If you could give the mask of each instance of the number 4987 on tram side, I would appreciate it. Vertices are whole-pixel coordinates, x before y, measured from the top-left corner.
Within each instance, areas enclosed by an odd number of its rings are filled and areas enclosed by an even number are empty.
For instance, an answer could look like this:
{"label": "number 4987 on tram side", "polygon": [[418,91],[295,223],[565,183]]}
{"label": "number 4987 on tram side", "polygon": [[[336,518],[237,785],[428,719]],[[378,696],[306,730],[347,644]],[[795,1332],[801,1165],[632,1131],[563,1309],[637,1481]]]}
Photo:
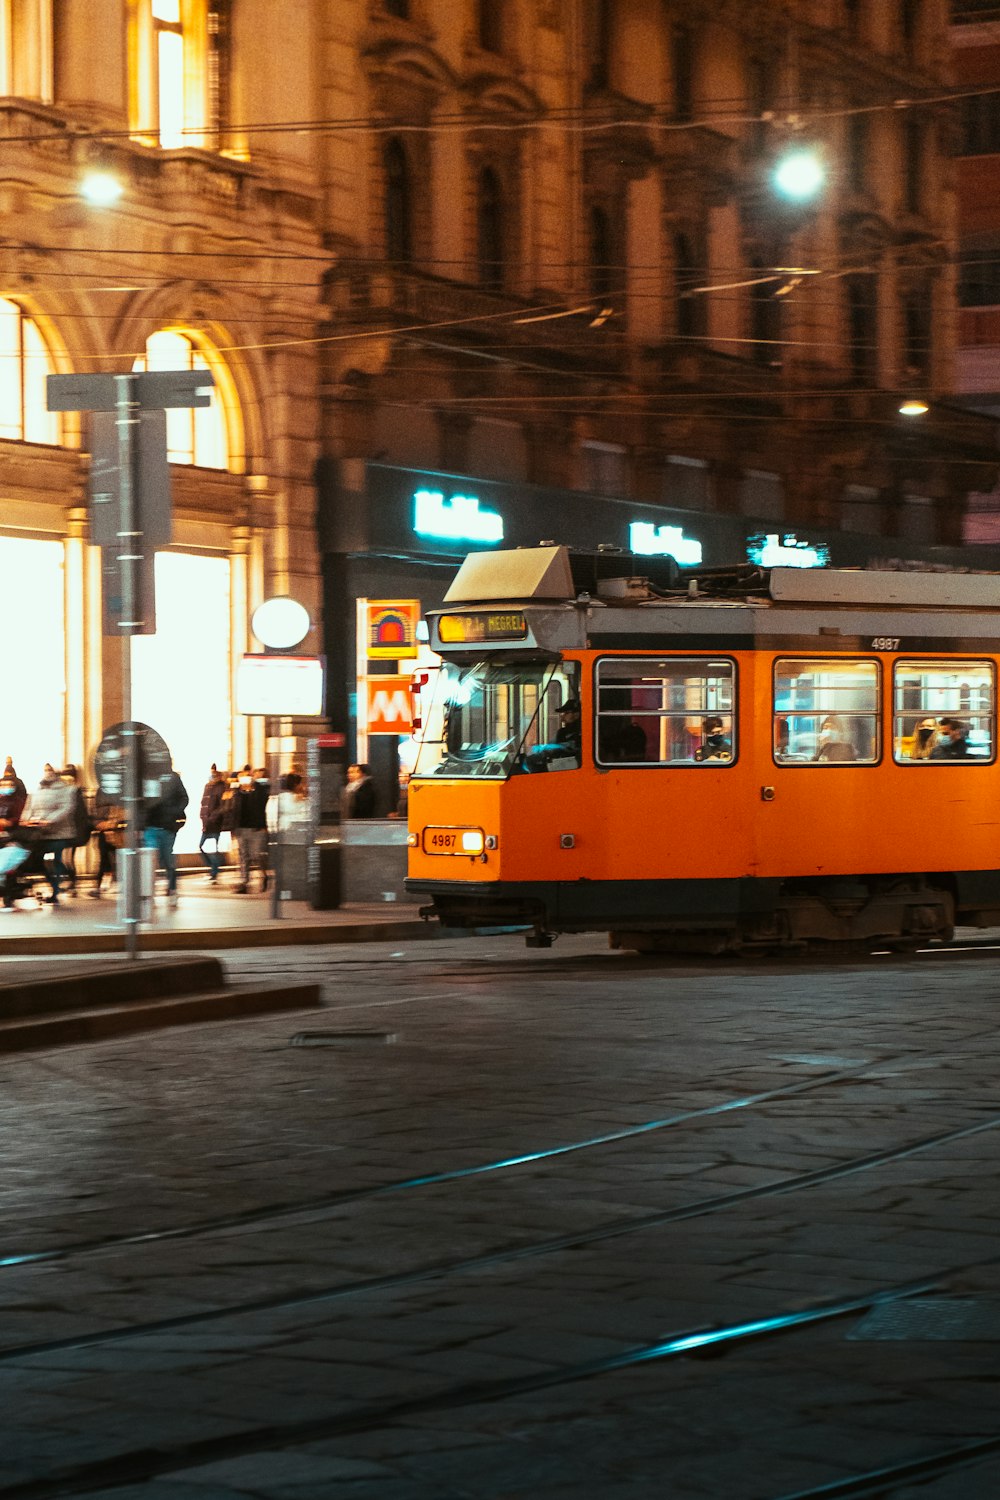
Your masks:
{"label": "number 4987 on tram side", "polygon": [[671,561],[550,546],[467,557],[431,626],[431,644],[443,659],[424,718],[420,751],[409,789],[409,890],[428,899],[423,910],[451,928],[524,925],[530,943],[547,945],[559,933],[607,929],[614,945],[644,951],[720,951],[824,942],[899,948],[951,938],[954,926],[1000,924],[1000,766],[997,762],[997,664],[1000,657],[1000,576],[753,568],[681,570]]}

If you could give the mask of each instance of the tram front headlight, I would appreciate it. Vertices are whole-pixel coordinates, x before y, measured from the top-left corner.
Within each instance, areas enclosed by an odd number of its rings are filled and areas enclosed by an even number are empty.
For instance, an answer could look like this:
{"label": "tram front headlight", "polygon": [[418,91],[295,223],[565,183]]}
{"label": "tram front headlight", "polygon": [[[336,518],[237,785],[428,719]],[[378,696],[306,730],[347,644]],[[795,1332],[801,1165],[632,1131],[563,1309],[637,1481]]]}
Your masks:
{"label": "tram front headlight", "polygon": [[482,830],[463,830],[461,837],[461,849],[464,854],[477,855],[482,853],[485,845],[484,836]]}

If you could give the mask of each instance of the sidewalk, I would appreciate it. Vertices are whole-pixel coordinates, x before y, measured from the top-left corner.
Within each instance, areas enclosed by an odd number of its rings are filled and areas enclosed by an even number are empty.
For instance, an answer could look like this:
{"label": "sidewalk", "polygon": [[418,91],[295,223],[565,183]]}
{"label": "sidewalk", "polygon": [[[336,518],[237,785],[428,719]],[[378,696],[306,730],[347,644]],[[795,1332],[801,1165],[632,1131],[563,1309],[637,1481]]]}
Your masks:
{"label": "sidewalk", "polygon": [[[227,885],[211,886],[202,872],[181,872],[178,884],[179,904],[172,910],[163,894],[155,898],[155,921],[141,927],[140,946],[143,951],[237,948],[318,943],[350,943],[436,936],[437,926],[420,921],[417,903],[348,904],[331,911],[316,911],[304,902],[282,901],[280,918],[271,918],[271,895],[237,895]],[[58,907],[40,906],[27,900],[0,915],[0,956],[21,954],[108,953],[124,951],[125,939],[113,894],[96,901],[87,897],[88,881],[78,897],[62,896]]]}

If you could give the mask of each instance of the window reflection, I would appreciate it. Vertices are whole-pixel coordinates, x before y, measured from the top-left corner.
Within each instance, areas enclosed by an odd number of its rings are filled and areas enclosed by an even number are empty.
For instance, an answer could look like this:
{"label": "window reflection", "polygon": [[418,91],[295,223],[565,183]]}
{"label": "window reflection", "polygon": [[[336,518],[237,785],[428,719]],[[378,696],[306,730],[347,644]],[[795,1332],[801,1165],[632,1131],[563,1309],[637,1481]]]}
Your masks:
{"label": "window reflection", "polygon": [[793,763],[825,765],[848,762],[875,763],[879,758],[878,724],[879,670],[877,662],[837,659],[776,660],[774,665],[774,758],[780,765]]}

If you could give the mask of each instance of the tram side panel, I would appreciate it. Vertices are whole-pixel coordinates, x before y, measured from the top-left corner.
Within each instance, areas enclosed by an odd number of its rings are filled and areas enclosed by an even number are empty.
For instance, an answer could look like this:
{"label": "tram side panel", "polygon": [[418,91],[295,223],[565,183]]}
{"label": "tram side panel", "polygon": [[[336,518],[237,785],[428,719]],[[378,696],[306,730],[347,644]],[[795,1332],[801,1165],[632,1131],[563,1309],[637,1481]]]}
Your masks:
{"label": "tram side panel", "polygon": [[1000,867],[1000,765],[973,761],[913,761],[908,742],[900,739],[890,693],[892,660],[883,658],[877,712],[878,735],[873,740],[869,760],[861,759],[864,743],[852,746],[859,758],[849,762],[816,760],[816,751],[781,762],[774,750],[776,734],[785,733],[772,694],[775,657],[760,653],[753,730],[760,771],[756,819],[756,867],[762,877],[800,878],[991,871]]}

